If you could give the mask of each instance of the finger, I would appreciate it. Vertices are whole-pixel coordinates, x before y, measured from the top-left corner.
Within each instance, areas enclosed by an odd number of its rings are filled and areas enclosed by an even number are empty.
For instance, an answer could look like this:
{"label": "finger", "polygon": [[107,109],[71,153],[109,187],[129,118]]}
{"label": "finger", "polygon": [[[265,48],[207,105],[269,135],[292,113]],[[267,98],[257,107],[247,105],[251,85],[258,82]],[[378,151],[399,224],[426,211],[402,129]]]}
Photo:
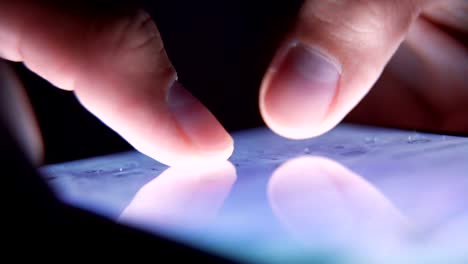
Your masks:
{"label": "finger", "polygon": [[264,120],[271,129],[279,134],[290,138],[299,139],[320,135],[332,128],[343,119],[348,112],[362,99],[379,77],[385,66],[403,40],[410,26],[418,15],[423,1],[402,0],[398,1],[357,1],[349,0],[331,1],[307,0],[302,8],[296,24],[279,49],[264,79],[260,94],[260,107]]}
{"label": "finger", "polygon": [[[465,34],[465,37],[468,32],[468,2],[465,0],[445,0],[443,1],[435,1],[424,10],[423,15],[438,24],[442,25],[447,28],[452,28],[452,34],[454,30],[455,31],[459,31],[460,34]],[[466,42],[466,36],[465,39]]]}
{"label": "finger", "polygon": [[39,166],[43,161],[43,156],[44,152],[42,139],[40,131],[30,103],[24,90],[19,81],[14,74],[13,70],[4,62],[0,60],[0,120],[7,122],[12,134],[17,137],[18,144],[20,144],[23,151],[27,156],[32,164]]}
{"label": "finger", "polygon": [[232,139],[211,113],[196,99],[176,81],[176,73],[167,56],[157,28],[149,16],[143,11],[123,11],[94,15],[90,12],[76,12],[61,9],[56,6],[32,1],[1,1],[0,6],[0,49],[2,57],[11,60],[24,62],[26,66],[58,87],[68,90],[73,90],[82,104],[104,122],[127,140],[139,151],[168,165],[175,165],[207,160],[226,160],[233,151]]}

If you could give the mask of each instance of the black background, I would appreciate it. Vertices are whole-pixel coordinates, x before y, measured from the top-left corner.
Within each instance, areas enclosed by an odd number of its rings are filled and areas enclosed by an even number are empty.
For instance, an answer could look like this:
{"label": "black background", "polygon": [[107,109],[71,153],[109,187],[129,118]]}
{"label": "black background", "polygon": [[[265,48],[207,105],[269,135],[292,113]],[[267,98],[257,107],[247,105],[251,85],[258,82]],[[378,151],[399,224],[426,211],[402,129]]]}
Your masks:
{"label": "black background", "polygon": [[[144,1],[139,4],[148,11],[156,22],[161,33],[167,52],[177,71],[181,82],[208,107],[226,128],[231,132],[242,129],[264,125],[259,112],[258,103],[258,92],[263,75],[279,42],[292,24],[302,1],[297,0],[279,1],[193,1],[168,0],[164,1]],[[15,66],[28,92],[41,128],[46,150],[45,163],[50,164],[132,149],[126,142],[86,110],[81,107],[72,93],[56,89],[47,82],[29,71],[21,63]]]}

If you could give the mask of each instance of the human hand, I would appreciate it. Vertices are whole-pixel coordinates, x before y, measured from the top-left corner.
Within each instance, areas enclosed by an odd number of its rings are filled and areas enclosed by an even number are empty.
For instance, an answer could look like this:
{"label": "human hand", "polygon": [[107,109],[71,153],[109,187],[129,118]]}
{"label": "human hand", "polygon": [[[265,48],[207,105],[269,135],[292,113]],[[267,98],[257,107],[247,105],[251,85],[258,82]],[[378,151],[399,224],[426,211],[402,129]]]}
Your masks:
{"label": "human hand", "polygon": [[[309,1],[304,3],[296,25],[288,35],[265,76],[260,95],[260,108],[267,125],[282,136],[298,139],[316,136],[326,132],[340,122],[360,101],[377,81],[375,88],[368,97],[350,116],[350,120],[405,127],[468,131],[467,111],[462,107],[468,96],[464,74],[468,69],[468,56],[463,36],[467,31],[467,1],[349,1]],[[13,61],[22,61],[32,70],[62,89],[74,91],[83,105],[132,144],[139,151],[168,165],[174,165],[205,160],[223,160],[229,157],[233,149],[232,139],[208,110],[176,82],[176,73],[165,53],[157,28],[148,16],[142,11],[107,12],[101,13],[71,11],[69,5],[64,9],[58,5],[20,1],[9,3],[0,3],[0,56]],[[283,59],[290,45],[291,56]]]}
{"label": "human hand", "polygon": [[99,10],[94,7],[89,9],[81,2],[75,6],[69,2],[62,4],[58,1],[0,1],[0,57],[13,61],[22,62],[31,70],[61,89],[73,91],[84,106],[141,152],[163,163],[170,165],[184,164],[204,160],[210,161],[227,159],[233,151],[233,142],[230,136],[208,110],[176,81],[177,77],[176,72],[167,56],[157,28],[149,15],[142,11],[125,8],[117,10]]}
{"label": "human hand", "polygon": [[346,0],[332,1],[309,0],[304,2],[295,25],[279,49],[264,79],[260,94],[260,108],[266,123],[279,134],[290,138],[301,139],[319,135],[327,131],[344,119],[370,90],[375,86],[359,107],[347,117],[353,121],[415,129],[442,130],[446,132],[468,132],[468,109],[464,106],[468,100],[468,51],[467,47],[468,21],[468,2],[461,0],[439,1],[435,0],[361,1]]}

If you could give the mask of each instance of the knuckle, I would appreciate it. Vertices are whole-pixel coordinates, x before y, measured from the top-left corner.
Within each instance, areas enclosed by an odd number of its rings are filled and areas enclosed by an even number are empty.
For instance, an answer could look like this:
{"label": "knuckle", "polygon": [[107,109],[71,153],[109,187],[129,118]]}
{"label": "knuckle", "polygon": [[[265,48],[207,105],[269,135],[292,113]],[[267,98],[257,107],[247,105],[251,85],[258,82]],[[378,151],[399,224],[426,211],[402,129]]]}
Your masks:
{"label": "knuckle", "polygon": [[115,28],[117,37],[115,41],[119,49],[128,50],[136,50],[143,49],[148,46],[152,46],[158,49],[162,44],[160,38],[159,32],[155,24],[151,18],[146,12],[141,10],[137,10],[137,11],[131,14],[126,16],[119,22]]}
{"label": "knuckle", "polygon": [[101,26],[97,27],[102,29],[97,32],[95,32],[97,41],[95,41],[96,45],[105,46],[107,50],[113,53],[123,53],[143,51],[150,50],[148,49],[159,50],[163,46],[158,29],[149,15],[144,10],[137,10],[132,12],[110,18],[105,21],[100,22]]}
{"label": "knuckle", "polygon": [[[305,5],[299,19],[306,31],[315,31],[319,28],[324,30],[330,32],[329,37],[344,44],[348,43],[353,45],[358,44],[363,47],[372,47],[377,46],[383,41],[396,35],[401,34],[401,30],[405,30],[405,25],[411,22],[413,11],[409,1],[405,0],[400,1],[384,0],[380,1],[366,0],[327,0],[323,1],[309,0]],[[406,17],[404,13],[409,14]]]}
{"label": "knuckle", "polygon": [[122,68],[129,72],[139,74],[155,73],[170,75],[170,73],[175,71],[165,51],[164,46],[157,27],[150,16],[145,11],[137,10],[136,11],[122,15],[115,16],[105,21],[101,21],[101,29],[95,32],[94,45],[93,50],[101,55],[97,56],[106,63],[113,61],[112,66]]}

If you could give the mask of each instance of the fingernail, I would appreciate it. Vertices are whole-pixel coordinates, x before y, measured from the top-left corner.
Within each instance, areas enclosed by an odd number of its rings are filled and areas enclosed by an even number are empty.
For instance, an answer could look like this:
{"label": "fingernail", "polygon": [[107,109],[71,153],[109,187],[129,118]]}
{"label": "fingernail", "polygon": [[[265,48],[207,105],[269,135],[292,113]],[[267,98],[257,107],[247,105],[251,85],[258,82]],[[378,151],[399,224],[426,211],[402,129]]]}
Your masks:
{"label": "fingernail", "polygon": [[232,152],[233,144],[233,140],[215,117],[203,104],[181,85],[179,82],[175,81],[168,94],[168,105],[171,112],[174,116],[180,127],[190,141],[194,146],[200,155],[207,156],[218,156],[227,159]]}
{"label": "fingernail", "polygon": [[320,124],[326,116],[337,90],[338,83],[340,76],[340,70],[334,62],[321,52],[315,49],[307,47],[300,43],[290,46],[285,53],[284,57],[278,60],[279,64],[271,66],[270,71],[271,76],[268,84],[266,85],[263,99],[264,109],[268,118],[273,121],[275,125],[283,127],[292,131],[298,135],[307,135],[307,131]]}

